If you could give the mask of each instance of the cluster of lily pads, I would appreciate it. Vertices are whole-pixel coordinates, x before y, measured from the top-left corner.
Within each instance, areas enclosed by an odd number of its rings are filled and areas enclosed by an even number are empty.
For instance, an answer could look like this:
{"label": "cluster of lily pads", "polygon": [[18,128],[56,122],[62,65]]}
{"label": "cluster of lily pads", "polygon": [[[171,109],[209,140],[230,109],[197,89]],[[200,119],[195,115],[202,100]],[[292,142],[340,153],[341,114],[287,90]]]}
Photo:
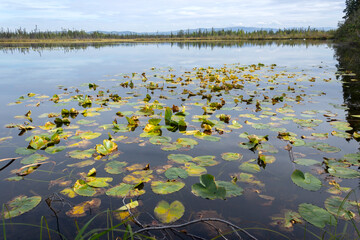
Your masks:
{"label": "cluster of lily pads", "polygon": [[[359,139],[360,135],[347,123],[337,118],[337,111],[345,107],[334,103],[327,108],[309,109],[298,112],[303,106],[321,98],[326,93],[319,91],[305,94],[304,88],[308,91],[319,82],[325,84],[335,80],[309,77],[304,74],[287,72],[275,65],[267,66],[261,64],[246,66],[236,64],[217,68],[195,68],[190,71],[176,73],[173,69],[152,69],[147,73],[122,74],[111,79],[102,86],[94,83],[84,84],[78,87],[59,86],[59,93],[49,96],[32,93],[22,96],[9,105],[24,105],[38,112],[42,105],[59,110],[33,116],[32,111],[27,109],[24,115],[14,116],[18,123],[8,124],[7,128],[19,129],[19,135],[27,142],[16,149],[14,153],[22,157],[18,160],[24,166],[13,171],[6,181],[21,181],[31,174],[35,175],[41,165],[56,165],[53,171],[73,173],[49,182],[60,187],[59,193],[70,200],[79,196],[91,197],[91,199],[74,206],[65,213],[71,217],[83,217],[90,208],[100,208],[101,198],[92,198],[101,195],[131,199],[129,203],[119,208],[116,214],[121,220],[129,216],[129,210],[141,208],[139,201],[149,185],[154,193],[160,195],[172,194],[183,189],[188,177],[199,177],[199,182],[191,185],[191,192],[196,196],[212,200],[242,196],[245,187],[254,186],[264,188],[265,184],[257,179],[256,174],[261,174],[262,169],[276,161],[276,154],[280,151],[288,151],[295,168],[290,178],[298,187],[311,191],[317,191],[324,187],[331,196],[325,200],[324,208],[308,203],[302,203],[297,210],[286,210],[278,216],[273,216],[273,224],[280,225],[288,230],[304,220],[320,228],[330,225],[336,225],[336,219],[350,220],[356,217],[355,208],[360,205],[355,201],[345,200],[343,196],[352,189],[340,185],[341,179],[360,179],[360,173],[356,168],[360,166],[360,153],[345,153],[340,159],[332,156],[342,150],[327,143],[327,138]],[[137,163],[121,159],[120,153],[126,151],[125,144],[137,144],[139,151],[148,144],[158,146],[159,151],[168,151],[167,162],[159,166],[148,165],[147,160]],[[208,142],[222,142],[223,137],[231,137],[240,143],[233,152],[221,152],[218,156],[210,155],[193,156],[182,152],[202,146]],[[41,201],[41,196],[18,196],[4,205],[2,216],[6,219],[15,217],[36,207]],[[168,202],[161,199],[153,211],[162,223],[171,223],[181,218],[186,209],[180,201]],[[224,176],[224,180],[215,180],[214,176],[208,173],[209,168],[228,162],[239,168],[239,172]],[[304,157],[308,151],[314,151],[325,160],[321,161]],[[318,175],[325,175],[329,184],[313,175],[311,169],[318,169]],[[9,143],[16,134],[0,139],[1,144]],[[244,159],[245,151],[256,153],[256,158]],[[330,129],[329,132],[314,132],[309,135],[307,130],[314,131],[318,129]],[[275,199],[259,192],[259,197],[271,201]],[[287,127],[295,129],[297,133],[289,131]],[[91,167],[89,171],[83,172],[85,167]],[[270,143],[282,140],[275,146]],[[308,167],[308,172],[301,171],[304,167]],[[54,154],[61,154],[61,165],[59,158]],[[107,176],[100,176],[104,170]]]}

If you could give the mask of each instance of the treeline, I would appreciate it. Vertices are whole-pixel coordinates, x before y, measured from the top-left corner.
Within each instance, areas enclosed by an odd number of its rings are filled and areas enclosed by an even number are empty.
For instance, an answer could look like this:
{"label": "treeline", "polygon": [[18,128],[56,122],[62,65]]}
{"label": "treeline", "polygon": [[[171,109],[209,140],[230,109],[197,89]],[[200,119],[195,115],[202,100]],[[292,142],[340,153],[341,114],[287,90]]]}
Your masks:
{"label": "treeline", "polygon": [[344,10],[344,21],[340,23],[338,28],[335,34],[335,38],[339,41],[342,42],[359,43],[360,45],[360,0],[346,0],[345,4],[346,6]]}
{"label": "treeline", "polygon": [[0,39],[5,40],[30,40],[35,39],[45,40],[58,39],[62,40],[91,39],[125,39],[145,40],[149,39],[156,40],[233,40],[266,40],[289,39],[332,39],[335,31],[327,31],[315,29],[310,27],[307,28],[280,29],[276,31],[259,30],[251,32],[246,32],[242,30],[226,30],[222,29],[217,31],[213,29],[209,30],[205,30],[199,29],[195,31],[185,30],[181,30],[175,33],[165,34],[156,33],[152,34],[147,34],[130,33],[126,34],[106,33],[96,31],[94,32],[87,32],[83,30],[42,31],[34,30],[28,32],[24,29],[20,28],[13,31],[1,29],[0,32]]}

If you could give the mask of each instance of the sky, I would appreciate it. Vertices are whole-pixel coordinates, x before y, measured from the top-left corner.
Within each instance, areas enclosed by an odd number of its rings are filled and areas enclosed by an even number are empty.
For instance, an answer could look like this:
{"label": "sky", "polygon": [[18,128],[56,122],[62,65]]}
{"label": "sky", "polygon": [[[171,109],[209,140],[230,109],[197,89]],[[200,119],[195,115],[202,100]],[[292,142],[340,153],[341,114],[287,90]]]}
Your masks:
{"label": "sky", "polygon": [[40,30],[53,30],[70,29],[92,31],[98,30],[107,31],[125,31],[146,32],[167,31],[184,29],[228,27],[238,26],[267,28],[318,27],[336,27],[338,22],[342,20],[346,0],[218,0],[108,0],[0,0],[0,27],[13,30],[22,27],[29,31],[35,29],[35,25]]}

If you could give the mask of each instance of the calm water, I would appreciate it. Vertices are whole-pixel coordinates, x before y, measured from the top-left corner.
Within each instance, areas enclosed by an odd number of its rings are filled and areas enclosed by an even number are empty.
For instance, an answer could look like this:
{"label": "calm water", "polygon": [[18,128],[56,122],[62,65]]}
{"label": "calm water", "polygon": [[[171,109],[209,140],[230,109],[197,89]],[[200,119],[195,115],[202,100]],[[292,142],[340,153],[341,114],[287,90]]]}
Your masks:
{"label": "calm water", "polygon": [[[324,157],[339,158],[348,153],[356,153],[359,146],[358,141],[331,136],[330,119],[323,116],[325,110],[338,115],[332,120],[348,121],[354,129],[350,132],[358,131],[358,121],[350,114],[359,114],[355,97],[356,84],[349,90],[348,85],[343,78],[336,75],[340,61],[334,57],[335,53],[332,43],[317,43],[299,42],[295,44],[290,41],[286,43],[261,42],[234,44],[175,43],[147,44],[116,44],[104,46],[24,46],[18,47],[6,46],[0,47],[0,109],[2,117],[0,119],[0,137],[12,136],[14,138],[0,143],[0,158],[25,157],[14,153],[18,147],[27,147],[29,142],[24,139],[32,135],[30,131],[18,137],[19,130],[4,128],[7,123],[21,123],[21,119],[14,119],[15,115],[23,115],[31,108],[33,119],[33,125],[42,125],[48,120],[35,117],[43,113],[60,112],[62,108],[80,107],[75,104],[54,106],[48,99],[36,107],[27,104],[7,105],[21,96],[31,93],[50,96],[65,92],[57,86],[62,85],[73,93],[75,88],[84,89],[82,83],[95,83],[124,97],[128,96],[125,92],[136,92],[140,97],[129,100],[135,104],[142,100],[149,91],[142,88],[132,90],[120,88],[119,83],[123,80],[124,74],[141,73],[162,75],[167,76],[171,73],[178,76],[196,68],[245,66],[261,63],[265,65],[264,69],[254,73],[262,76],[272,74],[294,74],[296,79],[301,78],[307,80],[298,83],[301,87],[290,84],[296,88],[292,96],[301,94],[306,101],[299,104],[291,102],[298,116],[305,110],[317,110],[315,117],[323,121],[315,130],[301,127],[290,121],[283,120],[282,127],[301,136],[313,133],[330,133],[329,139],[323,140],[330,145],[339,147],[342,151],[334,153],[326,153],[307,147],[294,147],[294,153],[297,158],[310,158],[322,162]],[[221,96],[228,102],[229,109],[221,110],[221,113],[232,115],[232,120],[237,120],[244,127],[222,135],[219,143],[196,139],[200,144],[192,149],[169,151],[162,151],[159,146],[150,144],[144,139],[139,138],[145,145],[139,147],[139,142],[130,144],[118,143],[121,153],[120,160],[131,163],[150,163],[150,166],[158,167],[167,164],[167,156],[172,153],[184,153],[192,156],[213,155],[221,162],[218,166],[207,167],[207,172],[215,176],[217,180],[230,181],[232,175],[241,172],[238,167],[242,161],[229,162],[221,160],[221,152],[237,152],[243,155],[243,161],[257,158],[257,154],[239,147],[238,143],[247,141],[237,136],[244,132],[260,135],[269,135],[269,141],[279,152],[273,154],[277,160],[254,175],[264,186],[239,182],[244,191],[243,195],[225,200],[208,200],[194,196],[191,192],[191,185],[200,181],[198,177],[189,177],[183,181],[187,184],[181,191],[167,195],[157,195],[152,192],[149,184],[145,185],[146,194],[139,197],[143,204],[138,209],[140,220],[148,224],[154,221],[146,212],[153,216],[153,209],[161,199],[169,202],[180,200],[185,205],[185,215],[177,222],[182,222],[203,216],[223,218],[245,228],[266,228],[281,232],[291,239],[304,238],[304,228],[297,225],[293,231],[284,231],[277,226],[269,225],[272,221],[270,217],[284,212],[284,208],[297,211],[299,203],[310,203],[324,208],[324,200],[332,195],[327,190],[332,179],[329,175],[316,173],[323,169],[320,165],[315,167],[295,166],[289,158],[289,154],[283,147],[288,143],[277,138],[277,133],[268,129],[255,129],[243,122],[255,120],[238,117],[238,115],[250,113],[259,116],[252,105],[240,104],[241,110],[230,109],[236,105],[232,98],[241,94],[233,89],[230,94]],[[63,204],[58,203],[53,207],[58,211],[56,217],[46,204],[44,200],[53,194],[58,194],[64,187],[58,185],[52,186],[49,182],[60,178],[73,180],[72,184],[80,177],[79,173],[83,172],[87,173],[92,167],[96,167],[99,177],[111,176],[103,170],[106,162],[98,162],[94,165],[70,170],[65,164],[73,163],[65,151],[50,156],[50,160],[54,162],[40,167],[38,171],[28,175],[20,182],[9,182],[4,179],[15,175],[10,172],[23,166],[18,160],[0,172],[0,187],[4,192],[0,197],[0,203],[4,204],[19,195],[33,196],[38,195],[42,196],[43,200],[37,208],[12,220],[17,223],[27,223],[40,224],[40,216],[45,216],[51,228],[59,231],[70,239],[74,236],[75,228],[74,218],[69,218],[64,213],[70,209],[69,204],[75,205],[90,198],[82,197],[70,198],[60,195],[67,201]],[[321,180],[324,186],[319,191],[311,192],[295,185],[290,177],[295,167],[305,172],[311,172]],[[81,223],[88,220],[97,212],[122,206],[122,199],[103,195],[98,196],[102,201],[100,208],[78,220]],[[24,234],[34,233],[38,239],[38,230],[31,227],[8,225],[6,231],[10,239],[23,239]],[[151,97],[160,101],[159,95],[164,94],[170,98],[165,102],[169,106],[182,104],[180,94],[183,90],[179,88],[174,92],[155,90]],[[117,111],[134,110],[130,104],[92,118],[100,124],[108,124],[112,122]],[[261,91],[253,95],[262,100],[261,87],[269,87],[261,82],[258,87],[254,83],[244,90],[244,99],[252,95],[250,91]],[[248,231],[260,239],[281,239],[278,235],[254,229]],[[339,179],[341,187],[349,187],[358,191],[359,179]],[[185,103],[191,115],[202,114],[203,110],[199,107]],[[133,132],[122,134],[133,139],[138,137],[147,121]],[[109,130],[105,130],[100,138],[91,140],[91,144],[86,149],[93,147],[107,137]],[[199,229],[189,229],[200,235],[214,234],[204,227]],[[185,136],[179,133],[165,132],[163,136],[169,136],[174,140]],[[288,86],[279,84],[276,95],[280,95],[285,92]],[[119,177],[124,175],[113,175],[112,187],[120,183]],[[97,126],[85,126],[84,130],[100,131]],[[94,226],[98,226],[106,220],[104,216],[100,216]],[[190,102],[207,102],[196,95]],[[306,227],[317,233],[322,233],[316,228],[307,223]],[[283,106],[285,102],[275,106],[269,105],[272,110]],[[270,119],[265,118],[259,122],[270,123]],[[199,86],[196,82],[192,87],[194,91]],[[153,81],[160,82],[164,80],[155,77]],[[316,82],[307,81],[313,77],[317,78]],[[274,70],[270,69],[270,64],[276,64]],[[197,125],[189,119],[190,125]],[[264,93],[272,94],[270,89]],[[95,94],[86,90],[86,94]],[[215,115],[209,119],[216,120]],[[353,84],[352,77],[348,81]],[[309,233],[306,238],[311,240]],[[304,120],[310,116],[303,116]],[[20,235],[18,229],[23,231]]]}

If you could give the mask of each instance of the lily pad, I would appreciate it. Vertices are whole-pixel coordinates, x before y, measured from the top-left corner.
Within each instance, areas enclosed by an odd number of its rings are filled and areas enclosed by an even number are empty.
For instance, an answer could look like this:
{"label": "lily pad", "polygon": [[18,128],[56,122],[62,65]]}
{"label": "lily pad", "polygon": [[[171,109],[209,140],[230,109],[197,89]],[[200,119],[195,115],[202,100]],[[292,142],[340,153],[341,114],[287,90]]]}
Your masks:
{"label": "lily pad", "polygon": [[153,177],[153,175],[151,175],[153,171],[151,170],[141,170],[139,171],[135,171],[128,175],[123,178],[123,180],[125,183],[132,184],[137,184],[143,182],[149,182]]}
{"label": "lily pad", "polygon": [[298,210],[302,218],[304,218],[306,221],[319,228],[324,228],[327,224],[331,225],[336,226],[337,222],[334,216],[324,209],[311,204],[303,203],[299,205],[299,209]]}
{"label": "lily pad", "polygon": [[78,194],[78,195],[85,196],[91,196],[95,195],[96,191],[93,187],[89,186],[85,181],[80,179],[81,180],[77,180],[73,187],[74,192]]}
{"label": "lily pad", "polygon": [[103,145],[99,144],[96,145],[96,151],[100,154],[106,156],[104,155],[109,155],[109,154],[117,149],[117,144],[114,142],[110,140],[104,139],[103,141]]}
{"label": "lily pad", "polygon": [[216,156],[206,155],[203,156],[199,156],[192,159],[194,160],[191,160],[199,165],[197,166],[214,166],[218,164],[219,164],[219,162],[215,160],[214,161],[215,157]]}
{"label": "lily pad", "polygon": [[123,198],[126,197],[134,197],[139,196],[145,193],[145,190],[141,189],[140,191],[138,188],[135,188],[135,185],[128,184],[124,183],[120,183],[120,184],[112,188],[111,188],[106,191],[106,195],[110,196]]}
{"label": "lily pad", "polygon": [[87,177],[86,180],[86,182],[89,186],[94,187],[105,187],[109,186],[109,183],[107,182],[111,182],[113,179],[114,178],[97,177]]}
{"label": "lily pad", "polygon": [[151,183],[151,187],[154,193],[159,194],[168,194],[179,191],[181,189],[185,186],[185,183],[176,181],[169,181],[165,182],[161,181],[152,181]]}
{"label": "lily pad", "polygon": [[223,181],[216,181],[216,184],[220,187],[224,187],[226,191],[226,196],[224,197],[228,198],[242,195],[243,191],[243,189],[235,183],[231,182]]}
{"label": "lily pad", "polygon": [[305,175],[302,171],[298,170],[296,170],[292,173],[291,177],[292,181],[297,185],[307,190],[314,191],[316,191],[320,189],[322,184],[320,180],[309,173],[305,173]]}
{"label": "lily pad", "polygon": [[312,159],[307,159],[301,158],[303,159],[296,159],[294,162],[297,164],[305,166],[311,166],[316,164],[320,164],[320,162]]}
{"label": "lily pad", "polygon": [[181,154],[169,154],[168,157],[168,159],[180,164],[186,163],[193,160],[193,157],[189,156],[191,155]]}
{"label": "lily pad", "polygon": [[203,174],[207,173],[207,172],[206,168],[205,168],[201,166],[199,166],[194,163],[186,163],[185,166],[187,172],[189,176],[199,176]]}
{"label": "lily pad", "polygon": [[41,155],[36,153],[34,154],[33,154],[27,157],[22,159],[21,162],[21,163],[26,165],[31,164],[40,163],[49,159],[49,158],[43,155]]}
{"label": "lily pad", "polygon": [[100,206],[101,202],[101,200],[97,198],[91,199],[93,200],[83,202],[79,204],[78,204],[68,211],[66,213],[67,216],[72,217],[81,217],[86,216],[86,211],[88,211],[92,208],[97,208]]}
{"label": "lily pad", "polygon": [[209,174],[205,174],[200,176],[200,183],[196,183],[192,185],[192,192],[194,195],[213,200],[214,199],[225,199],[226,195],[226,191],[225,187],[218,186],[215,181],[215,177]]}
{"label": "lily pad", "polygon": [[29,155],[35,153],[36,151],[35,149],[31,149],[30,147],[30,149],[23,147],[19,147],[21,148],[17,148],[15,151],[15,153],[22,155]]}
{"label": "lily pad", "polygon": [[39,196],[28,197],[26,196],[18,196],[13,199],[9,202],[5,204],[4,208],[4,212],[1,214],[4,219],[9,219],[24,214],[24,213],[29,211],[36,207],[41,201],[41,197]]}
{"label": "lily pad", "polygon": [[241,160],[243,156],[242,154],[238,153],[226,152],[228,153],[223,153],[221,154],[222,158],[223,159],[227,161],[230,161]]}
{"label": "lily pad", "polygon": [[248,162],[246,162],[242,163],[239,167],[239,169],[244,171],[252,173],[256,173],[261,171],[260,166],[257,164],[252,163]]}
{"label": "lily pad", "polygon": [[62,151],[66,149],[66,146],[55,146],[51,147],[47,147],[45,150],[45,152],[49,153],[50,154],[55,154]]}
{"label": "lily pad", "polygon": [[171,142],[171,137],[159,136],[153,136],[155,137],[151,137],[149,140],[150,143],[157,145],[164,145],[162,144],[167,143]]}
{"label": "lily pad", "polygon": [[76,150],[68,152],[68,153],[71,158],[80,159],[84,159],[92,157],[92,156],[95,152],[95,149],[89,149],[87,150]]}
{"label": "lily pad", "polygon": [[112,161],[108,163],[105,166],[105,170],[107,173],[114,174],[119,174],[123,172],[124,171],[124,167],[128,164],[125,162],[116,161]]}
{"label": "lily pad", "polygon": [[170,204],[162,199],[157,205],[154,210],[154,212],[157,218],[163,223],[171,223],[176,221],[182,217],[184,213],[185,209],[185,208],[181,202],[177,201],[175,201]]}
{"label": "lily pad", "polygon": [[187,171],[181,168],[172,167],[170,168],[165,171],[165,175],[168,179],[172,180],[173,179],[177,179],[178,177],[183,178],[184,178],[184,179],[188,177],[188,175]]}
{"label": "lily pad", "polygon": [[176,142],[179,144],[183,147],[188,147],[192,148],[196,145],[198,145],[198,142],[196,140],[189,138],[178,138]]}
{"label": "lily pad", "polygon": [[330,166],[332,167],[328,168],[328,172],[333,176],[341,178],[351,179],[356,178],[360,178],[360,172],[356,170],[349,168],[334,166]]}
{"label": "lily pad", "polygon": [[355,217],[355,214],[351,211],[349,210],[353,207],[352,206],[349,201],[346,200],[338,196],[332,196],[326,199],[324,204],[327,211],[334,215],[334,216],[338,218],[339,217],[346,220],[349,220]]}

